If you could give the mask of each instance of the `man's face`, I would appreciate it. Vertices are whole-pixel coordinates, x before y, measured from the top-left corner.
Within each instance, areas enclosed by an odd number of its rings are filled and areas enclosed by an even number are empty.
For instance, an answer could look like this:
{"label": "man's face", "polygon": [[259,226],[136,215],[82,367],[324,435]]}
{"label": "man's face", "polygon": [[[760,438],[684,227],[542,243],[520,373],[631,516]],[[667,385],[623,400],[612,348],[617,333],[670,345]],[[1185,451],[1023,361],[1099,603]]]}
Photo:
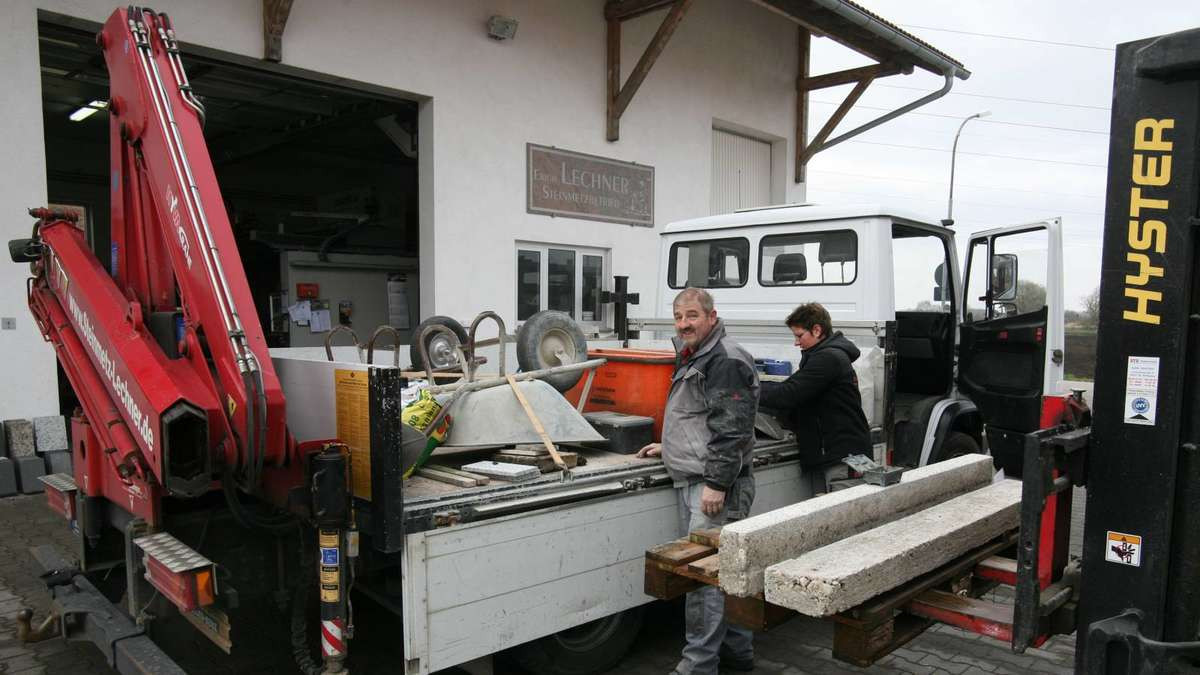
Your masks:
{"label": "man's face", "polygon": [[677,334],[687,347],[693,349],[705,339],[717,323],[717,311],[705,312],[697,301],[685,301],[674,306],[674,317]]}
{"label": "man's face", "polygon": [[789,327],[795,337],[794,345],[804,350],[809,349],[819,343],[822,337],[823,330],[820,325],[814,325],[811,330],[798,325]]}

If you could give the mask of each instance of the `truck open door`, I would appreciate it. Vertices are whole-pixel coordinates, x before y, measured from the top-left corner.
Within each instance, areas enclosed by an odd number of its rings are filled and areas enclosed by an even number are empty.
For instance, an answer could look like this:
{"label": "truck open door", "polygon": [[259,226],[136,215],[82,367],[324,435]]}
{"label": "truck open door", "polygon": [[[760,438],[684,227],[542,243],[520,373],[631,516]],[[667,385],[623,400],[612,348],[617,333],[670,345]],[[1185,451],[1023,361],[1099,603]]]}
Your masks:
{"label": "truck open door", "polygon": [[1056,393],[1061,386],[1063,370],[1062,236],[1059,218],[1027,224],[994,229],[974,234],[969,240],[962,293],[957,384],[961,392],[975,402],[987,427],[988,443],[997,464],[1015,476],[1020,474],[1021,445],[1008,449],[1007,435],[1028,433],[1043,427],[1043,394]]}

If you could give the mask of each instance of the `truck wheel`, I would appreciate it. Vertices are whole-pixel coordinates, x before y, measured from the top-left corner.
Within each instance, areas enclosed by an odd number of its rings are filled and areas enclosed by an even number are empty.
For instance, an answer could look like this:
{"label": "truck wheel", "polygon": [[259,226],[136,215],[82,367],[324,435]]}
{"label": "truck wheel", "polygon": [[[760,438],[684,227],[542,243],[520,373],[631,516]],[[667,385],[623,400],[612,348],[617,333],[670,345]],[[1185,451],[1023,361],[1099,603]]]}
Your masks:
{"label": "truck wheel", "polygon": [[[449,317],[436,315],[428,318],[418,324],[412,334],[413,342],[410,346],[410,358],[413,370],[421,370],[425,367],[420,354],[419,341],[421,334],[426,327],[432,325],[442,325],[450,329],[456,336],[465,349],[468,337],[466,331],[459,322]],[[426,339],[426,348],[434,368],[440,368],[458,364],[457,356],[449,339],[443,332],[433,332]]]}
{"label": "truck wheel", "polygon": [[932,461],[941,461],[969,454],[980,453],[980,447],[973,437],[966,433],[959,431],[955,431],[948,434],[934,460]]}
{"label": "truck wheel", "polygon": [[519,666],[531,673],[550,675],[590,675],[605,672],[615,667],[631,647],[641,628],[643,616],[643,608],[639,606],[512,648],[510,654]]}
{"label": "truck wheel", "polygon": [[[518,362],[522,370],[529,371],[582,362],[587,359],[587,346],[583,333],[570,315],[559,311],[547,310],[535,314],[523,323],[517,333],[516,348]],[[559,391],[564,392],[572,388],[583,375],[582,371],[575,371],[543,378]]]}

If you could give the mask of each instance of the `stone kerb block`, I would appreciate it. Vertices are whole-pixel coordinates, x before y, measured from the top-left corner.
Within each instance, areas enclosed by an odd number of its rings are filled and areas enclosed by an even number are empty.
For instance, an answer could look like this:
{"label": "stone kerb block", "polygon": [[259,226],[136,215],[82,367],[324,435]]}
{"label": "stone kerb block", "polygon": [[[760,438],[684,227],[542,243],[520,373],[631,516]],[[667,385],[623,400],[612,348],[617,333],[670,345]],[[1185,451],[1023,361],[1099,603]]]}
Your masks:
{"label": "stone kerb block", "polygon": [[892,522],[831,544],[767,568],[764,575],[766,600],[812,617],[823,617],[847,610],[932,570],[1018,526],[1022,487],[1018,480],[1003,480]]}
{"label": "stone kerb block", "polygon": [[47,474],[64,473],[73,476],[72,455],[70,451],[66,450],[55,450],[41,454],[45,462],[45,467]]}
{"label": "stone kerb block", "polygon": [[8,448],[8,457],[15,458],[31,455],[35,453],[35,441],[33,425],[29,420],[21,419],[12,419],[3,421],[4,430]]}
{"label": "stone kerb block", "polygon": [[767,567],[885,523],[901,518],[921,509],[987,485],[992,480],[993,468],[990,456],[972,454],[907,471],[899,484],[884,488],[865,484],[823,495],[726,525],[721,531],[719,553],[720,585],[726,593],[744,598],[763,591],[763,572]]}
{"label": "stone kerb block", "polygon": [[42,453],[69,449],[66,422],[64,416],[54,415],[56,416],[35,417],[32,421],[35,433],[36,451]]}
{"label": "stone kerb block", "polygon": [[30,455],[15,458],[19,487],[22,493],[27,494],[39,493],[44,491],[44,485],[37,478],[46,475],[45,464],[42,456]]}
{"label": "stone kerb block", "polygon": [[17,494],[19,490],[17,480],[15,463],[10,459],[6,457],[0,457],[0,497],[5,497]]}

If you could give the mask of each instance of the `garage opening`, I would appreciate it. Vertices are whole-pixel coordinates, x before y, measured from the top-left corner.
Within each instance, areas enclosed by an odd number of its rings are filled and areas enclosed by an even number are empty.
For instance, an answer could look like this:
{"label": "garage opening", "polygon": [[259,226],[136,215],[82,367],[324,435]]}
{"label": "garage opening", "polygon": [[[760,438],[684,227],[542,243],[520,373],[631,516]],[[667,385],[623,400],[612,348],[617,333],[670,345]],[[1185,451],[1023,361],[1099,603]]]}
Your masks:
{"label": "garage opening", "polygon": [[[364,343],[378,325],[393,325],[406,343],[419,317],[417,102],[396,92],[184,44],[183,59],[191,84],[208,111],[204,134],[264,331],[271,347],[321,346],[332,327],[349,325]],[[48,192],[51,204],[77,209],[94,251],[105,265],[122,252],[113,250],[109,234],[110,194],[109,117],[103,106],[109,95],[107,70],[94,36],[100,25],[41,11],[38,25]]]}

